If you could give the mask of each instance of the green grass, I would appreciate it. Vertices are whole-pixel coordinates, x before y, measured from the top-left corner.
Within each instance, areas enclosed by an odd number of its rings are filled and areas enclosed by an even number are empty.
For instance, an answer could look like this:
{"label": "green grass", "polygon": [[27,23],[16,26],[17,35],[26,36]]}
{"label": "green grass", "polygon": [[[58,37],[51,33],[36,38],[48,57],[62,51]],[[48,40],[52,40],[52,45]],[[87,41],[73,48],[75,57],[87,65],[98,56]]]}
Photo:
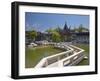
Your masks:
{"label": "green grass", "polygon": [[75,45],[85,50],[84,54],[88,57],[88,59],[83,59],[78,65],[78,66],[81,65],[89,65],[89,48],[89,44],[77,44]]}
{"label": "green grass", "polygon": [[42,58],[55,54],[65,51],[64,49],[55,48],[55,47],[48,45],[50,46],[41,46],[30,48],[26,48],[25,55],[25,68],[33,68]]}

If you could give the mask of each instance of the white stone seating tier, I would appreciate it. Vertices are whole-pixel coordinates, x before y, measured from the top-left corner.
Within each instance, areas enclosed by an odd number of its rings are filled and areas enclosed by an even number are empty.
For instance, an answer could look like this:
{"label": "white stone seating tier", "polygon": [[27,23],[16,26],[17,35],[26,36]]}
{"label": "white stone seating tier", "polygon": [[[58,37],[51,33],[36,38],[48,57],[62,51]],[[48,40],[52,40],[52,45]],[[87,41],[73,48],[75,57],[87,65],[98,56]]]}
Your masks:
{"label": "white stone seating tier", "polygon": [[30,48],[35,47],[38,45],[33,42],[31,43],[29,43],[31,44],[27,46]]}
{"label": "white stone seating tier", "polygon": [[71,45],[67,45],[64,43],[65,44],[58,43],[54,43],[54,45],[55,47],[67,49],[67,51],[63,52],[50,56],[43,58],[35,67],[35,68],[39,68],[46,67],[44,68],[55,67],[61,67],[75,65],[79,63],[84,57],[84,53],[83,55],[84,51],[84,50],[75,46]]}

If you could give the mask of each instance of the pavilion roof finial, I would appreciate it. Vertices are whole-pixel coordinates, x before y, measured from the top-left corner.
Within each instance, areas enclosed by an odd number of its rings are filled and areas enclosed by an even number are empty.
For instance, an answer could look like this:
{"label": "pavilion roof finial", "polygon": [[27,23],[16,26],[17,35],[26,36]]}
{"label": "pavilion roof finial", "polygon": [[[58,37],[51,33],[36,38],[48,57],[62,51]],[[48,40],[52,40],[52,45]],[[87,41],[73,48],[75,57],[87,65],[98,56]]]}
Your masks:
{"label": "pavilion roof finial", "polygon": [[65,20],[64,30],[68,30],[67,22]]}

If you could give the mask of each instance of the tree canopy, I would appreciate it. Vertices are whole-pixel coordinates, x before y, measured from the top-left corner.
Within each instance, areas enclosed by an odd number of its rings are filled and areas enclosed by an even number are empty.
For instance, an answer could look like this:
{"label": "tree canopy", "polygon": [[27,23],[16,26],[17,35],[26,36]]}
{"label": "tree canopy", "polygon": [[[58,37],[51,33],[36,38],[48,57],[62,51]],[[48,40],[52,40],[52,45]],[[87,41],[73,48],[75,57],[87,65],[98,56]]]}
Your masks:
{"label": "tree canopy", "polygon": [[34,30],[30,31],[27,31],[26,33],[26,37],[27,37],[32,40],[36,40],[35,39],[37,35],[37,32]]}

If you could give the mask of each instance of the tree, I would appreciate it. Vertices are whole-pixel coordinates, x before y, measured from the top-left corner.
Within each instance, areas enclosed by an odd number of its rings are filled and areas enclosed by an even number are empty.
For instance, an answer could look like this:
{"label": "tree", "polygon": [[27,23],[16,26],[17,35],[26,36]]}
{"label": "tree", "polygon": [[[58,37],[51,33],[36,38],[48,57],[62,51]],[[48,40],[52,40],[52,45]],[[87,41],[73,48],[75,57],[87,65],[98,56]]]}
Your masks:
{"label": "tree", "polygon": [[55,42],[60,42],[61,41],[61,37],[59,33],[55,31],[56,32],[52,32],[52,41]]}
{"label": "tree", "polygon": [[61,40],[61,36],[59,32],[59,28],[54,28],[56,29],[49,29],[45,31],[51,34],[51,40],[54,42],[60,42]]}
{"label": "tree", "polygon": [[50,28],[45,31],[45,32],[52,33],[53,31],[54,30]]}
{"label": "tree", "polygon": [[60,33],[62,29],[58,26],[58,27],[53,30],[57,32]]}
{"label": "tree", "polygon": [[30,32],[30,35],[31,39],[35,40],[36,36],[37,36],[37,32],[33,30],[33,31]]}
{"label": "tree", "polygon": [[80,32],[89,31],[89,29],[84,27],[81,23],[78,28],[74,27],[73,31],[76,32]]}
{"label": "tree", "polygon": [[30,42],[34,41],[37,35],[37,32],[34,30],[30,31],[27,31],[26,33],[26,37],[32,41]]}
{"label": "tree", "polygon": [[78,29],[78,32],[83,32],[83,28],[84,29],[82,24],[81,23]]}

